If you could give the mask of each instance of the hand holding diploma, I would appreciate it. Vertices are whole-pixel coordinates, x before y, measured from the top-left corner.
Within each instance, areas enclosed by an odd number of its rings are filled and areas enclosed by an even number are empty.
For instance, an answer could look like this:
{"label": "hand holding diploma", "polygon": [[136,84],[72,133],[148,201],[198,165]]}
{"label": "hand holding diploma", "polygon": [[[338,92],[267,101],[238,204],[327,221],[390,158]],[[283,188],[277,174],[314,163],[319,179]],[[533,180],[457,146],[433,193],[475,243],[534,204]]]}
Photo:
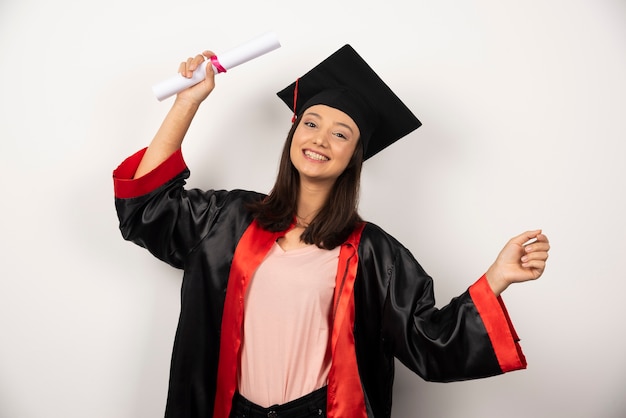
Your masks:
{"label": "hand holding diploma", "polygon": [[211,63],[212,70],[215,74],[223,72],[278,48],[280,44],[275,34],[271,32],[260,36],[250,41],[222,54],[209,56],[203,55],[210,59],[201,63],[190,76],[185,77],[179,74],[163,81],[153,86],[153,92],[159,101],[166,99],[179,92],[200,82],[206,78],[207,64]]}
{"label": "hand holding diploma", "polygon": [[177,93],[175,104],[178,102],[185,102],[193,106],[199,106],[205,100],[215,87],[215,75],[217,73],[212,65],[206,65],[215,54],[211,51],[207,50],[180,63],[177,76],[190,84]]}

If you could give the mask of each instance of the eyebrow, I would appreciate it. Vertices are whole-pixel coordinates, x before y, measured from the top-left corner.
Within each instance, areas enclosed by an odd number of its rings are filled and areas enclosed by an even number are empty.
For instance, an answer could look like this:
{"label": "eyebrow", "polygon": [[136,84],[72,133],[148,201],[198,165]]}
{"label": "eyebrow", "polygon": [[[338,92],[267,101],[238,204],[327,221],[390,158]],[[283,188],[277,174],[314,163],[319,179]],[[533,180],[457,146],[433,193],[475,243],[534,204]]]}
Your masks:
{"label": "eyebrow", "polygon": [[[335,124],[342,126],[349,130],[353,135],[354,133],[354,132],[352,128],[347,124],[342,122],[335,122]],[[321,115],[318,114],[314,112],[306,112],[305,115],[312,115],[317,117],[321,119],[322,118]]]}

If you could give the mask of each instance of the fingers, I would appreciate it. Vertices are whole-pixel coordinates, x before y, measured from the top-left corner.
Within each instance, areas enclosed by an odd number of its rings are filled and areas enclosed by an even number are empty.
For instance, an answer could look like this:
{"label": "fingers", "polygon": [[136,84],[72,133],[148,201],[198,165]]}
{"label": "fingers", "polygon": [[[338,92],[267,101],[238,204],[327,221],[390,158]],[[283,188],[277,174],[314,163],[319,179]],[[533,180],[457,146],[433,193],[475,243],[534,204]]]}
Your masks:
{"label": "fingers", "polygon": [[520,245],[523,245],[530,241],[534,239],[538,239],[539,235],[543,235],[540,233],[543,232],[539,229],[540,230],[533,230],[524,232],[521,234],[511,239],[510,242],[513,243]]}
{"label": "fingers", "polygon": [[542,242],[549,243],[547,236],[541,233],[536,237],[537,239],[537,241]]}
{"label": "fingers", "polygon": [[545,262],[548,257],[548,253],[550,246],[547,236],[540,233],[534,237],[536,239],[533,241],[527,242],[523,245],[524,251],[527,255],[524,257],[529,257],[534,259],[539,258],[543,258]]}
{"label": "fingers", "polygon": [[529,252],[523,256],[522,255],[521,262],[521,266],[525,268],[544,268],[547,260],[549,256],[547,250],[545,251],[535,251]]}
{"label": "fingers", "polygon": [[547,252],[550,250],[550,245],[545,235],[541,235],[542,239],[541,240],[539,236],[535,241],[528,243],[524,245],[524,250],[527,254],[535,252],[545,252],[547,256]]}
{"label": "fingers", "polygon": [[[209,50],[205,50],[202,54],[205,58],[209,60],[216,55],[211,51]],[[214,72],[213,65],[207,65],[206,68],[207,78],[210,76],[214,75],[213,72]]]}
{"label": "fingers", "polygon": [[[187,78],[191,78],[193,76],[193,72],[199,67],[202,62],[214,55],[211,51],[205,51],[201,54],[197,54],[197,55],[193,57],[189,57],[186,61],[180,63],[178,72],[183,76]],[[207,72],[212,71],[212,68],[208,68],[212,66],[207,65]]]}
{"label": "fingers", "polygon": [[538,234],[535,241],[529,243],[524,246],[524,254],[521,259],[521,267],[533,270],[535,278],[537,278],[541,276],[546,265],[546,262],[549,257],[550,244],[547,237],[543,234]]}

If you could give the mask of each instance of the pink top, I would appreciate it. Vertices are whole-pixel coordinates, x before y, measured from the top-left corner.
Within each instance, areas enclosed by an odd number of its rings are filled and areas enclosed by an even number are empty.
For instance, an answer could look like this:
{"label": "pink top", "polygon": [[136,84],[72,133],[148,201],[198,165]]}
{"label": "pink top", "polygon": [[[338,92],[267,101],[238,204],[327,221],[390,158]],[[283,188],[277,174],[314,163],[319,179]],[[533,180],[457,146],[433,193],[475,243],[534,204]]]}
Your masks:
{"label": "pink top", "polygon": [[288,251],[284,251],[276,242],[252,278],[245,299],[243,333],[238,381],[238,390],[247,399],[264,407],[285,403],[305,395],[326,385],[331,360],[328,350],[330,334],[330,320],[340,247],[330,250],[324,250],[313,245]]}

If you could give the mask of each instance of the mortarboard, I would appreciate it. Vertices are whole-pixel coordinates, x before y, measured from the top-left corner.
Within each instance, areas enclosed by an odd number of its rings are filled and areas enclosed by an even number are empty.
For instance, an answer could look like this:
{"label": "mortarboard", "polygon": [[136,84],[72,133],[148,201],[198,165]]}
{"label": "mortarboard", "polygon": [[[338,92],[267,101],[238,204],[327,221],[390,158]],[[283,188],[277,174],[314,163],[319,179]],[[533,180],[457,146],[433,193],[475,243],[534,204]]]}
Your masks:
{"label": "mortarboard", "polygon": [[349,115],[355,122],[359,128],[364,149],[364,159],[368,159],[385,148],[419,127],[421,123],[417,118],[350,45],[345,45],[297,80],[277,94],[294,113],[294,116],[300,116],[308,107],[318,104],[324,104],[342,111]]}

